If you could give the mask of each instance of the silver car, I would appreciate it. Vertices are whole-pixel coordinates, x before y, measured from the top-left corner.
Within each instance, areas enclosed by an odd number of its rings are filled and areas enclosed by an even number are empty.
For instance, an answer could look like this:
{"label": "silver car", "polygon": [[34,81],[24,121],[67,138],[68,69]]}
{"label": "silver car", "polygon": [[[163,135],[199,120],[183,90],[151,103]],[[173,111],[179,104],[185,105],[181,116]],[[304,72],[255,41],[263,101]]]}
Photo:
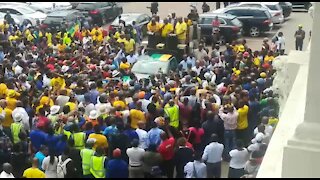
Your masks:
{"label": "silver car", "polygon": [[25,21],[32,25],[36,25],[37,20],[41,21],[39,22],[41,23],[47,16],[47,15],[41,12],[36,11],[33,9],[32,8],[21,5],[3,5],[5,6],[0,6],[0,13],[5,13],[9,12],[10,14],[13,19],[18,19],[21,23]]}

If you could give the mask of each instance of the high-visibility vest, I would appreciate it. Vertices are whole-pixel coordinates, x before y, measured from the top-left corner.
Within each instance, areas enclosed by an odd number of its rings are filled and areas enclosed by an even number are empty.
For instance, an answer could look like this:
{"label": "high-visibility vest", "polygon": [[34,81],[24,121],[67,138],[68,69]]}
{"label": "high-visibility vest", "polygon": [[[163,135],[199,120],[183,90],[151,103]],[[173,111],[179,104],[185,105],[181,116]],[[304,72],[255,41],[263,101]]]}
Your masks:
{"label": "high-visibility vest", "polygon": [[164,109],[165,113],[169,116],[170,120],[170,126],[177,128],[179,127],[179,108],[175,105],[171,107],[169,104],[167,104]]}
{"label": "high-visibility vest", "polygon": [[105,175],[106,171],[104,167],[104,163],[106,158],[105,156],[98,157],[96,156],[92,156],[91,160],[90,171],[95,178],[105,178]]}
{"label": "high-visibility vest", "polygon": [[82,159],[82,163],[83,175],[87,175],[91,174],[90,171],[90,163],[91,159],[93,156],[95,152],[94,150],[90,149],[82,149],[80,152],[81,157]]}
{"label": "high-visibility vest", "polygon": [[22,126],[22,124],[20,123],[14,122],[16,123],[12,123],[11,126],[11,130],[14,143],[15,144],[19,142],[20,142],[19,136],[18,136],[21,130]]}
{"label": "high-visibility vest", "polygon": [[82,132],[78,132],[76,133],[75,133],[71,136],[73,136],[74,144],[75,148],[81,150],[82,148],[83,150],[85,146],[85,142],[86,134]]}

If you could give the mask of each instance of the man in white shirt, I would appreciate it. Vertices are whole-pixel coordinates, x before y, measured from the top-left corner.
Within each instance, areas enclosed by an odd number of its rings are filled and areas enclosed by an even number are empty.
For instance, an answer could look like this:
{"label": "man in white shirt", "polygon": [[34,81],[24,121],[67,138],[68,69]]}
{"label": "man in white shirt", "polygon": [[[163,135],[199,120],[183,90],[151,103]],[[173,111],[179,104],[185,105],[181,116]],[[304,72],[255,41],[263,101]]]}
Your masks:
{"label": "man in white shirt", "polygon": [[203,154],[202,159],[205,163],[206,161],[207,169],[207,177],[210,178],[220,178],[221,176],[221,164],[224,147],[224,145],[219,143],[218,142],[218,137],[216,134],[212,134],[211,136],[211,140],[212,140],[210,144],[206,146]]}
{"label": "man in white shirt", "polygon": [[138,58],[137,59],[137,54],[136,56],[132,50],[128,56],[126,56],[126,58],[128,63],[130,63],[130,65],[134,65],[132,64],[136,63]]}
{"label": "man in white shirt", "polygon": [[138,133],[139,139],[139,148],[145,149],[149,148],[148,147],[147,143],[148,135],[147,131],[144,130],[146,125],[145,122],[141,121],[139,121],[138,124],[138,128],[136,130],[137,135]]}
{"label": "man in white shirt", "polygon": [[202,162],[201,157],[201,152],[196,152],[195,155],[195,160],[193,162],[189,162],[185,165],[184,169],[184,173],[187,175],[184,177],[189,178],[207,178],[207,168],[206,164]]}
{"label": "man in white shirt", "polygon": [[3,170],[0,175],[0,178],[15,178],[12,173],[12,165],[8,163],[4,163],[3,166]]}
{"label": "man in white shirt", "polygon": [[29,116],[24,107],[23,106],[22,102],[21,101],[17,101],[16,106],[16,107],[12,112],[12,117],[14,117],[18,114],[21,114],[22,116],[22,123],[25,131],[31,132],[30,131]]}
{"label": "man in white shirt", "polygon": [[145,151],[144,149],[138,147],[139,145],[139,141],[138,139],[134,139],[132,142],[132,147],[127,149],[126,151],[129,158],[129,178],[144,178],[144,174],[142,166],[143,164],[142,159],[144,155]]}
{"label": "man in white shirt", "polygon": [[[271,136],[273,132],[273,127],[270,125],[268,125],[269,118],[267,116],[263,116],[261,122],[265,127],[265,131],[263,131],[267,134]],[[254,135],[258,134],[259,133],[258,128],[257,126],[254,130]]]}

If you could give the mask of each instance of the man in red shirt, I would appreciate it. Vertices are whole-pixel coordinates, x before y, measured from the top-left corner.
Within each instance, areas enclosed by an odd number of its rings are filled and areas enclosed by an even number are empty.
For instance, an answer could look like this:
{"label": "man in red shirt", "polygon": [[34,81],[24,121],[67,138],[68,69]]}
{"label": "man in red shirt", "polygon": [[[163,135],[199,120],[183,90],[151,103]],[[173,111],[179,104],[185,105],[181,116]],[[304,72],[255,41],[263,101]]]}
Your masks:
{"label": "man in red shirt", "polygon": [[162,168],[163,172],[167,175],[168,178],[173,178],[174,167],[174,163],[173,159],[174,155],[174,150],[175,140],[172,134],[167,125],[166,128],[168,135],[166,132],[162,132],[160,135],[160,137],[162,141],[158,148],[158,152],[160,153],[164,160],[162,164]]}

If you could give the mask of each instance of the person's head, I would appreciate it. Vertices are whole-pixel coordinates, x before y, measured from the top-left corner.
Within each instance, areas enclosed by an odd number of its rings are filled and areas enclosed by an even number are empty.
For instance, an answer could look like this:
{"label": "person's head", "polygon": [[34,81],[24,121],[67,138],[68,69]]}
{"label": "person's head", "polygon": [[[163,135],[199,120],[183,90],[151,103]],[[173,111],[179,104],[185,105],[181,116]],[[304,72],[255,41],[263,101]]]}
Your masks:
{"label": "person's head", "polygon": [[34,168],[38,168],[38,158],[35,158],[35,156],[32,160],[32,167]]}
{"label": "person's head", "polygon": [[263,116],[261,120],[261,123],[265,125],[267,125],[269,122],[269,118],[267,116]]}
{"label": "person's head", "polygon": [[300,24],[299,26],[298,24],[298,29],[301,30],[302,30],[303,26]]}
{"label": "person's head", "polygon": [[86,148],[91,149],[92,149],[93,145],[94,147],[95,139],[91,138],[90,138],[88,139],[87,140],[85,146]]}
{"label": "person's head", "polygon": [[112,153],[113,157],[114,158],[120,158],[121,156],[121,150],[118,148],[117,148],[113,150],[113,155]]}
{"label": "person's head", "polygon": [[169,20],[166,18],[164,18],[163,22],[164,24],[168,24]]}
{"label": "person's head", "polygon": [[7,173],[7,174],[11,174],[13,169],[11,164],[9,163],[4,163],[2,166],[3,171]]}
{"label": "person's head", "polygon": [[278,35],[280,37],[284,36],[283,35],[283,32],[279,32]]}
{"label": "person's head", "polygon": [[262,124],[261,124],[256,128],[258,128],[258,132],[264,133],[265,131],[265,126]]}
{"label": "person's head", "polygon": [[137,139],[133,139],[131,143],[132,147],[133,147],[137,148],[139,145],[139,140]]}
{"label": "person's head", "polygon": [[99,156],[103,156],[104,154],[104,148],[100,146],[99,145],[96,149],[96,155]]}
{"label": "person's head", "polygon": [[217,134],[212,134],[210,138],[211,138],[211,142],[218,142],[218,138]]}
{"label": "person's head", "polygon": [[184,146],[182,147],[186,146],[187,140],[185,137],[181,137],[177,139],[177,146]]}
{"label": "person's head", "polygon": [[39,151],[45,155],[48,155],[48,150],[47,146],[43,145],[41,145],[39,149]]}
{"label": "person's head", "polygon": [[138,125],[139,129],[145,129],[146,125],[147,124],[143,121],[138,121]]}
{"label": "person's head", "polygon": [[238,139],[237,141],[236,139],[236,145],[237,149],[242,149],[244,146],[244,144],[242,140]]}
{"label": "person's head", "polygon": [[194,155],[194,160],[197,161],[201,161],[202,159],[202,154],[204,154],[200,151],[196,151]]}
{"label": "person's head", "polygon": [[97,134],[101,133],[101,130],[99,125],[95,125],[94,128],[94,132]]}

